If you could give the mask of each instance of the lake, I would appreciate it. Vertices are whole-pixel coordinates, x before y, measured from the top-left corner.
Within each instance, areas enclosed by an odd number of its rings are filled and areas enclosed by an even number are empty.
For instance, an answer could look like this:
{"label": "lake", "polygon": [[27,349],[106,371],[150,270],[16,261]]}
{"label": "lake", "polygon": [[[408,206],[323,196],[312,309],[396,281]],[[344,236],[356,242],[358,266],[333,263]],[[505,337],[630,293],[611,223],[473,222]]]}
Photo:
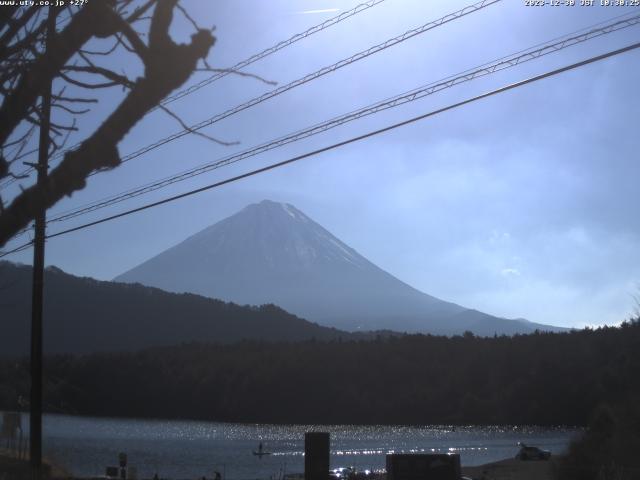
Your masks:
{"label": "lake", "polygon": [[[554,454],[562,453],[578,430],[565,428],[467,426],[463,427],[439,426],[411,427],[406,426],[308,425],[268,425],[183,421],[99,418],[58,415],[44,415],[44,455],[79,476],[104,475],[106,465],[118,465],[118,452],[127,452],[130,465],[137,467],[138,477],[150,478],[157,472],[161,478],[212,478],[216,470],[231,480],[264,479],[304,470],[304,432],[309,431],[329,431],[331,435],[331,467],[352,466],[359,468],[384,468],[386,453],[459,452],[463,465],[476,465],[515,456],[518,441],[548,449]],[[273,453],[260,459],[252,454],[260,441],[264,444],[264,449]],[[28,433],[28,415],[23,416],[23,427]]]}

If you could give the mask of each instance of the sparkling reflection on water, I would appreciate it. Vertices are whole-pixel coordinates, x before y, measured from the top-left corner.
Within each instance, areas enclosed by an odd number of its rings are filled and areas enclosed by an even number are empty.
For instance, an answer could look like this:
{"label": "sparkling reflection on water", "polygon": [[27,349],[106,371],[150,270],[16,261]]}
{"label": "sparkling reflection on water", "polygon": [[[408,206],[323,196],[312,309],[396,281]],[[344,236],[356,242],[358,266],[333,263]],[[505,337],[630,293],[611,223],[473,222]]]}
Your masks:
{"label": "sparkling reflection on water", "polygon": [[[116,465],[118,452],[127,452],[130,465],[137,467],[138,477],[151,478],[156,472],[163,478],[211,478],[216,470],[233,480],[277,478],[283,473],[303,472],[304,432],[309,431],[329,431],[331,435],[331,467],[352,466],[359,468],[384,468],[386,453],[459,452],[463,465],[476,465],[515,456],[518,441],[537,445],[556,454],[564,451],[577,430],[564,428],[473,426],[462,427],[440,426],[410,427],[406,426],[310,425],[268,425],[181,421],[99,418],[58,415],[44,415],[44,454],[79,477],[103,475],[107,465]],[[252,453],[262,441],[266,450],[274,453],[260,459]],[[29,422],[25,415],[23,427]]]}

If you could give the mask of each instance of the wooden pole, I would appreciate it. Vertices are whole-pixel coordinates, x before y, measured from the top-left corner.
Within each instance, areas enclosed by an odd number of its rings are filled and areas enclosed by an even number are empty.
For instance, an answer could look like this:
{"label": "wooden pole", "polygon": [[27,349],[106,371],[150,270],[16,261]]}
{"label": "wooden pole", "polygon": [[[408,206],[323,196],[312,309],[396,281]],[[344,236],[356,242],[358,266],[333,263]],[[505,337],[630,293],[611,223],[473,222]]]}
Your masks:
{"label": "wooden pole", "polygon": [[[30,406],[30,435],[29,439],[30,461],[35,478],[40,477],[42,472],[42,416],[43,394],[43,328],[42,324],[43,310],[43,286],[44,262],[46,209],[42,201],[43,206],[35,217],[32,300],[31,357],[30,365],[31,377]],[[37,183],[42,186],[46,181],[48,165],[52,81],[49,81],[42,94],[42,106],[39,133],[39,154],[37,168]],[[49,50],[51,40],[55,32],[55,23],[56,17],[54,8],[50,5],[47,22],[46,50]]]}

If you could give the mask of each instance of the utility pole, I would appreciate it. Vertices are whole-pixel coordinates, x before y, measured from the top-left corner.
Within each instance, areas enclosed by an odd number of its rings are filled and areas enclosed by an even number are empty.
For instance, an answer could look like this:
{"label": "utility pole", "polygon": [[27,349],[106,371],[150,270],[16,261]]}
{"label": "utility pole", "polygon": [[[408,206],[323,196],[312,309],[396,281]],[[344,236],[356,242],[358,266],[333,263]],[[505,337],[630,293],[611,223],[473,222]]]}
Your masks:
{"label": "utility pole", "polygon": [[[35,217],[34,236],[32,303],[31,352],[30,362],[31,380],[30,403],[30,463],[32,467],[34,478],[40,478],[42,471],[42,416],[43,394],[43,285],[46,209],[44,202]],[[37,166],[37,184],[42,187],[46,182],[48,165],[50,122],[52,81],[49,81],[42,94],[42,102],[39,133],[39,154]],[[55,34],[56,18],[54,7],[50,5],[48,14],[45,52],[50,52],[52,38]]]}

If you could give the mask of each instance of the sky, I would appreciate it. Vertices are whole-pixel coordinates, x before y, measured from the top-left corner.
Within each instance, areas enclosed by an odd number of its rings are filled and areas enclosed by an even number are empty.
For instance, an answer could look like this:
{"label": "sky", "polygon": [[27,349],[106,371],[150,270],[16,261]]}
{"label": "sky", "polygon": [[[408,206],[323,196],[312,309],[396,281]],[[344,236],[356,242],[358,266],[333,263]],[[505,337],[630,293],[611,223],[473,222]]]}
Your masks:
{"label": "sky", "polygon": [[[510,91],[287,166],[131,216],[47,241],[46,262],[73,274],[109,280],[219,220],[265,198],[293,204],[368,259],[410,285],[433,296],[495,315],[571,327],[617,324],[631,316],[640,287],[640,217],[637,213],[637,182],[640,177],[638,115],[640,108],[640,51],[634,51]],[[51,208],[49,216],[238,152],[300,129],[623,14],[640,13],[640,8],[585,6],[526,7],[524,0],[506,0],[448,23],[287,92],[205,129],[204,133],[239,145],[223,146],[190,134],[108,172],[93,176],[85,189]],[[639,41],[640,26],[634,26],[343,126],[100,211],[48,227],[49,234],[320,148],[452,104],[484,92]],[[469,1],[388,0],[247,67],[246,71],[282,85],[473,3]],[[183,5],[203,28],[215,26],[216,43],[207,59],[213,67],[225,68],[359,4],[358,0],[185,0]],[[254,78],[230,75],[170,105],[172,110],[191,125],[275,88]],[[136,126],[118,148],[124,155],[182,129],[172,117],[155,110]],[[121,89],[99,92],[99,105],[81,119],[81,130],[70,139],[70,145],[85,138],[123,97]],[[119,54],[106,61],[133,76],[141,73],[140,63],[130,56]],[[187,41],[194,27],[177,15],[171,32],[176,40]],[[12,261],[31,263],[31,250],[9,256]],[[17,185],[1,192],[6,201],[17,193]],[[198,71],[189,82],[195,83],[211,74]],[[23,236],[9,243],[7,249],[29,239]]]}

